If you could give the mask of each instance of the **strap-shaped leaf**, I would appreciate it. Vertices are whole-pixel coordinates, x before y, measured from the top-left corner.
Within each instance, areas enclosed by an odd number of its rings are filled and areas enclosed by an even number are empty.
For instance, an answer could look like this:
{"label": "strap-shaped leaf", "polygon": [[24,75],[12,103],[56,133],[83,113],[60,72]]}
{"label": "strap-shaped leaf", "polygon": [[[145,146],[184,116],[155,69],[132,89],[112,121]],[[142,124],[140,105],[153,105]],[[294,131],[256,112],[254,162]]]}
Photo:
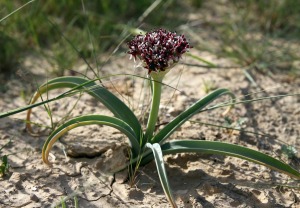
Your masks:
{"label": "strap-shaped leaf", "polygon": [[[66,96],[74,92],[82,90],[87,92],[89,94],[94,97],[106,106],[116,117],[121,119],[130,125],[135,132],[135,134],[139,140],[142,132],[140,123],[134,114],[127,105],[123,103],[120,99],[110,92],[105,88],[96,84],[93,80],[88,80],[84,78],[78,77],[66,76],[62,77],[55,78],[42,85],[37,92],[36,92],[31,100],[30,104],[34,104],[39,97],[43,94],[55,89],[64,88],[74,88],[69,91],[64,95]],[[31,108],[27,115],[27,120],[29,121],[31,113]],[[31,129],[30,123],[31,122],[27,122],[27,128]]]}
{"label": "strap-shaped leaf", "polygon": [[294,169],[290,166],[272,157],[258,151],[253,150],[242,146],[221,142],[213,141],[191,140],[182,140],[178,141],[174,141],[168,142],[162,145],[161,148],[164,155],[167,154],[183,153],[184,152],[190,153],[194,152],[210,154],[217,154],[237,157],[243,159],[259,164],[266,166],[270,168],[286,174],[290,176],[295,178],[300,179],[300,173]]}
{"label": "strap-shaped leaf", "polygon": [[173,207],[177,207],[174,200],[171,189],[169,184],[168,179],[165,168],[164,163],[163,156],[160,145],[157,143],[154,144],[146,143],[146,147],[150,148],[152,150],[154,157],[158,173],[160,180],[162,186],[166,196],[172,206]]}
{"label": "strap-shaped leaf", "polygon": [[131,144],[132,153],[135,157],[139,154],[140,146],[136,137],[135,133],[131,127],[128,124],[121,120],[117,118],[108,116],[100,115],[86,115],[84,116],[80,116],[72,119],[68,121],[64,124],[60,126],[52,132],[45,142],[43,147],[42,154],[43,161],[48,164],[49,164],[48,158],[49,154],[50,151],[53,145],[59,138],[72,129],[82,126],[89,125],[97,124],[101,125],[105,125],[116,128],[117,129],[123,133],[128,137]]}
{"label": "strap-shaped leaf", "polygon": [[[235,97],[233,93],[232,93],[227,89],[217,89],[195,103],[186,110],[180,114],[174,119],[169,123],[159,132],[152,138],[151,143],[161,143],[166,139],[178,128],[183,124],[190,118],[201,111],[202,109],[215,100],[221,96],[226,95],[230,95],[234,101]],[[230,106],[227,111],[230,110]],[[233,103],[231,107],[235,104]]]}

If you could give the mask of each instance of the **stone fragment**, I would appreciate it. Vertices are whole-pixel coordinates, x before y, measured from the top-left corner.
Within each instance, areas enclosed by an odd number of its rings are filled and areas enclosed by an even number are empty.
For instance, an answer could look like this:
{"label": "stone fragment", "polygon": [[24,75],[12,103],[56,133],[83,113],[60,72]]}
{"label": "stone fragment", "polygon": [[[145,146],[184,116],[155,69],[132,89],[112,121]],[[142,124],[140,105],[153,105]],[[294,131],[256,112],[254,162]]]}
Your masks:
{"label": "stone fragment", "polygon": [[33,202],[38,202],[39,200],[39,199],[35,194],[31,193],[30,196],[30,200],[35,201]]}

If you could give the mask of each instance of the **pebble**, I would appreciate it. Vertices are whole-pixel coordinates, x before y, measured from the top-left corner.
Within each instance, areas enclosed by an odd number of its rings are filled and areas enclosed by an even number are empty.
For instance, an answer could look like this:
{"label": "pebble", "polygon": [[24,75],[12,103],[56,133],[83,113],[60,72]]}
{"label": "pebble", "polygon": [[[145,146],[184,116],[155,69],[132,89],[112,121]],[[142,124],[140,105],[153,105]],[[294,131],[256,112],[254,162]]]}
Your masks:
{"label": "pebble", "polygon": [[30,196],[30,200],[35,201],[33,202],[38,202],[39,200],[39,199],[35,194],[31,193]]}

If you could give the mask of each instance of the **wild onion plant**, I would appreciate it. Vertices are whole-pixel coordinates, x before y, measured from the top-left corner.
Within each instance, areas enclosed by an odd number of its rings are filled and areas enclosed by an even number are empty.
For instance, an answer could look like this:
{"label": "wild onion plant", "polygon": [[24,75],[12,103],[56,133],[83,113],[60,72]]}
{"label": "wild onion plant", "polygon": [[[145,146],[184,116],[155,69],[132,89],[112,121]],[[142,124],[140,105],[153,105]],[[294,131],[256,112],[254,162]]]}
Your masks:
{"label": "wild onion plant", "polygon": [[[147,125],[144,131],[136,116],[127,105],[103,86],[95,83],[96,80],[90,80],[80,77],[61,77],[53,79],[40,86],[33,96],[30,105],[0,115],[0,117],[7,116],[24,110],[28,110],[27,117],[27,129],[32,132],[30,121],[31,109],[36,106],[72,95],[78,92],[86,92],[104,104],[115,116],[97,115],[85,115],[76,117],[69,120],[54,130],[47,139],[42,150],[42,158],[45,163],[49,164],[48,156],[54,143],[61,137],[69,131],[75,128],[83,126],[96,124],[109,126],[115,128],[127,136],[130,144],[131,158],[127,165],[129,167],[143,165],[148,163],[154,159],[163,189],[171,205],[176,208],[175,202],[170,188],[167,175],[164,164],[163,155],[181,153],[196,153],[217,154],[237,157],[266,166],[270,168],[284,173],[295,178],[300,179],[300,173],[288,165],[272,157],[260,152],[241,146],[224,142],[186,139],[182,140],[166,141],[176,130],[193,116],[198,113],[202,112],[206,106],[222,96],[230,95],[230,102],[208,107],[211,109],[227,106],[229,108],[223,113],[225,114],[234,106],[235,98],[234,94],[227,89],[217,89],[196,102],[163,127],[160,131],[155,131],[159,110],[163,80],[167,73],[171,71],[173,66],[178,62],[184,53],[188,51],[191,47],[184,35],[178,35],[174,32],[170,32],[162,29],[154,30],[143,35],[137,35],[128,43],[129,49],[128,53],[136,60],[140,60],[145,68],[148,72],[148,78],[151,84],[152,98],[150,110]],[[45,93],[58,88],[72,88],[57,97],[37,103],[37,99]]]}

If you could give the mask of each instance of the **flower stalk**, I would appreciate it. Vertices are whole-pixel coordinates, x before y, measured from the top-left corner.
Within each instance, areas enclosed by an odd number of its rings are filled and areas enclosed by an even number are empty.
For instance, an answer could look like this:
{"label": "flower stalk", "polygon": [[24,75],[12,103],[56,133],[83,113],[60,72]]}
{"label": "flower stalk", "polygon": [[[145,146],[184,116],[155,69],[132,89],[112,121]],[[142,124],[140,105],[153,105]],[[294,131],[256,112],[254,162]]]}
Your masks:
{"label": "flower stalk", "polygon": [[147,141],[152,138],[155,128],[158,116],[159,109],[161,96],[162,81],[164,76],[151,76],[152,94],[151,108],[150,111],[147,124],[145,135],[145,140]]}

